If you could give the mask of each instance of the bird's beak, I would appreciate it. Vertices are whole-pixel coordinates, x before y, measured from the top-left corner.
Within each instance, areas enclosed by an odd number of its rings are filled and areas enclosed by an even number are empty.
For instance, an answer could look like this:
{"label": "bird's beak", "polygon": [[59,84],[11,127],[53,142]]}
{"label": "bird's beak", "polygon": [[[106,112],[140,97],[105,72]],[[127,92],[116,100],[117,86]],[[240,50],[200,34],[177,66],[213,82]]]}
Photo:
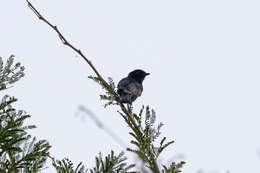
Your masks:
{"label": "bird's beak", "polygon": [[148,75],[150,75],[150,73],[146,73],[146,77]]}

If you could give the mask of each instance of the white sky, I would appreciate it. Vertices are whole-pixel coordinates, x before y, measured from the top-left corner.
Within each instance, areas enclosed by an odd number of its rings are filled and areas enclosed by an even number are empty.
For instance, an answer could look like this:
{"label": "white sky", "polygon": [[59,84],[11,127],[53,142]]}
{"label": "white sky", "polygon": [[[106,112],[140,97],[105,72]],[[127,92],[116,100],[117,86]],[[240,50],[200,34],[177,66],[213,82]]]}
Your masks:
{"label": "white sky", "polygon": [[[134,69],[141,68],[152,74],[144,82],[144,93],[134,104],[136,111],[140,108],[142,104],[148,104],[157,111],[157,120],[164,123],[163,136],[174,139],[176,143],[167,149],[161,159],[165,162],[170,158],[180,153],[185,155],[186,164],[183,172],[195,172],[201,169],[206,170],[215,170],[224,173],[228,170],[232,173],[260,173],[260,159],[257,153],[260,147],[259,124],[260,84],[259,80],[260,68],[260,54],[259,50],[260,42],[260,1],[254,0],[220,0],[216,1],[204,0],[174,0],[148,1],[133,0],[129,1],[119,0],[76,0],[72,1],[58,0],[32,0],[32,2],[45,17],[59,28],[74,45],[82,50],[105,77],[111,76],[116,83]],[[130,139],[125,123],[117,113],[115,108],[103,110],[102,103],[97,96],[103,91],[94,83],[87,78],[92,72],[88,65],[71,50],[61,44],[56,34],[45,24],[38,20],[28,7],[25,1],[3,0],[0,3],[0,56],[6,58],[15,53],[17,61],[21,61],[26,68],[26,76],[12,88],[5,92],[19,99],[18,107],[25,110],[32,115],[30,122],[39,127],[31,132],[40,139],[47,139],[52,145],[51,154],[57,158],[68,157],[75,162],[83,161],[88,167],[93,165],[95,156],[100,151],[106,154],[112,149],[119,153],[122,149],[114,140],[96,126],[87,116],[84,122],[75,116],[79,105],[84,105],[90,109],[110,128],[127,143]],[[132,158],[132,153],[126,153]],[[53,172],[49,169],[44,172]]]}

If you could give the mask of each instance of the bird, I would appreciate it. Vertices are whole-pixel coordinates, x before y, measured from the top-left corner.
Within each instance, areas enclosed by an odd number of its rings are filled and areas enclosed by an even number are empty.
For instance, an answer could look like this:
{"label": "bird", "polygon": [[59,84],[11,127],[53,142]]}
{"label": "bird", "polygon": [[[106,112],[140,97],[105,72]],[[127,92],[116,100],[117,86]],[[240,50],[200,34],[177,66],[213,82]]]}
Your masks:
{"label": "bird", "polygon": [[128,76],[120,80],[117,87],[117,93],[119,94],[120,98],[120,102],[132,105],[132,101],[133,103],[137,98],[137,97],[141,96],[141,95],[143,91],[143,86],[142,84],[146,76],[150,74],[151,73],[146,73],[146,72],[140,69],[136,69],[128,74]]}

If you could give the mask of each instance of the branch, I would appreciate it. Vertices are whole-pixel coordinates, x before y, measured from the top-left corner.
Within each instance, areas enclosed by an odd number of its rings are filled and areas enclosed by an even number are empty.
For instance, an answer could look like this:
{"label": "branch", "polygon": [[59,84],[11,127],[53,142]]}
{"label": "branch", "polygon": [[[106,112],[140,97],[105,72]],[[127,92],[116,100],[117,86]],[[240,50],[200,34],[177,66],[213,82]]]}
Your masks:
{"label": "branch", "polygon": [[[63,44],[71,48],[72,49],[84,59],[88,64],[97,76],[100,81],[101,81],[103,85],[111,91],[115,97],[115,100],[132,124],[133,126],[141,132],[140,128],[137,125],[135,121],[132,117],[131,114],[122,103],[121,103],[117,93],[114,90],[103,78],[91,62],[81,51],[81,50],[76,48],[69,42],[67,40],[55,25],[53,25],[42,16],[38,11],[29,1],[30,0],[26,0],[30,9],[33,11],[38,18],[48,25],[57,33],[59,38]],[[160,171],[155,158],[153,156],[152,161],[154,165],[154,172],[159,173],[160,173]],[[151,154],[152,149],[148,145],[148,149]]]}
{"label": "branch", "polygon": [[[27,0],[26,0],[30,9],[34,12],[37,17],[52,28],[58,35],[59,38],[63,44],[71,48],[72,49],[84,59],[88,64],[97,76],[102,82],[106,87],[111,89],[112,92],[113,90],[109,84],[105,81],[91,62],[81,51],[81,50],[76,48],[69,42],[67,40],[59,30],[57,26],[53,25],[43,17],[33,5]],[[118,97],[117,93],[113,92],[114,95],[116,99],[115,99],[117,103],[121,108],[122,110],[127,116],[133,125],[137,128],[138,128],[137,124],[136,123],[133,118],[132,118],[130,113],[129,113],[125,107],[120,101],[119,97]]]}

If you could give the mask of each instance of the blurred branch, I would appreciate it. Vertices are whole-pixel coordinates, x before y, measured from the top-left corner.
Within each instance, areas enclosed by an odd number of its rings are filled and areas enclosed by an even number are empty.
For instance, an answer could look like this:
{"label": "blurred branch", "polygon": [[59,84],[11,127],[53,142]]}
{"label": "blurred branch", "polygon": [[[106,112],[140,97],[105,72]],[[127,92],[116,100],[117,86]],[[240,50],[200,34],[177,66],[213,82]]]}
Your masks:
{"label": "blurred branch", "polygon": [[99,128],[103,130],[118,143],[121,147],[126,148],[127,146],[118,136],[103,123],[98,118],[92,111],[85,107],[81,105],[80,107],[79,105],[79,111],[83,112],[84,113],[90,117],[96,124]]}
{"label": "blurred branch", "polygon": [[[219,173],[219,171],[217,170],[205,170],[201,169],[196,172],[198,173]],[[230,172],[225,172],[228,173]]]}

